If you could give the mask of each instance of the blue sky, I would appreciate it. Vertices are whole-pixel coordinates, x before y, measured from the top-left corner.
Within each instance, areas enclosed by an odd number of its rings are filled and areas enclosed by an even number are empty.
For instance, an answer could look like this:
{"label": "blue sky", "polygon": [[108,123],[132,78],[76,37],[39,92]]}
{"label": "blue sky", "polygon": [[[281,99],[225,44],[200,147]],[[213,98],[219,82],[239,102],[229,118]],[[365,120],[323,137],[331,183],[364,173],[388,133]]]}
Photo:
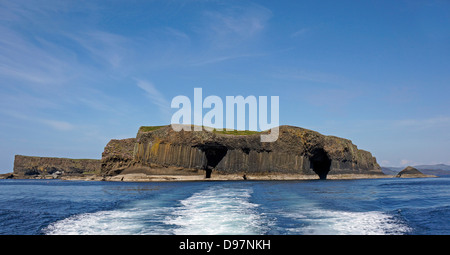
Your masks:
{"label": "blue sky", "polygon": [[202,87],[203,95],[232,96],[280,96],[280,124],[298,126],[349,139],[361,148],[372,152],[381,165],[394,166],[443,163],[450,164],[450,17],[450,2],[444,0],[348,1],[54,1],[16,1],[0,1],[0,172],[11,172],[14,154],[79,158],[99,158],[108,140],[134,137],[140,125],[168,125],[174,110],[170,108],[171,99],[179,94],[193,98],[194,87]]}

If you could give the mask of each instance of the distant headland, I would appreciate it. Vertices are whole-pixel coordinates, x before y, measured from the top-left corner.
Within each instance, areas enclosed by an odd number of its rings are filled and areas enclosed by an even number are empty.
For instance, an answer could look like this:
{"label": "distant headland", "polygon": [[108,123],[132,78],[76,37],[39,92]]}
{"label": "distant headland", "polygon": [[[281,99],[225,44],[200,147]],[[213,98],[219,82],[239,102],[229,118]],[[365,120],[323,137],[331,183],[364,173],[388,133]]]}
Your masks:
{"label": "distant headland", "polygon": [[260,135],[271,131],[223,131],[201,129],[203,131],[174,131],[171,126],[146,126],[140,127],[136,137],[118,140],[113,139],[105,146],[101,160],[35,157],[16,155],[14,162],[14,172],[8,176],[16,179],[29,178],[48,178],[117,181],[183,181],[206,180],[280,180],[381,178],[390,177],[383,173],[375,158],[370,152],[359,149],[350,140],[333,136],[327,136],[311,130],[293,126],[279,126],[279,139],[274,142],[260,142]]}

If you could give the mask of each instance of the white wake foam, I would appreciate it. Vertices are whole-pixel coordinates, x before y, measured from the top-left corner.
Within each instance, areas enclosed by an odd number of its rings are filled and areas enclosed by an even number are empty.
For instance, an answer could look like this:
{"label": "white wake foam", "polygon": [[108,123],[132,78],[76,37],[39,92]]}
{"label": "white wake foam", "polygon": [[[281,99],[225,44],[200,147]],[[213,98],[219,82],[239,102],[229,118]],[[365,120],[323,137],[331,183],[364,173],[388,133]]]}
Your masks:
{"label": "white wake foam", "polygon": [[162,221],[169,208],[151,206],[146,201],[142,201],[128,208],[106,211],[102,211],[91,213],[86,213],[72,216],[51,224],[42,231],[49,235],[129,235],[152,234],[171,234],[169,230],[163,226]]}
{"label": "white wake foam", "polygon": [[253,192],[251,188],[243,188],[216,186],[212,186],[204,190],[200,191],[185,199],[181,200],[174,206],[167,206],[160,204],[158,200],[138,200],[130,203],[120,209],[75,215],[51,224],[42,231],[46,234],[100,235],[129,234],[133,235],[144,234],[185,234],[189,235],[246,234],[265,234],[265,233],[335,235],[343,234],[350,235],[406,234],[411,230],[407,225],[393,215],[379,211],[355,212],[324,209],[313,202],[303,201],[292,208],[279,208],[271,212],[261,213],[261,209],[258,204],[252,203],[250,199]]}
{"label": "white wake foam", "polygon": [[179,201],[179,206],[171,207],[161,207],[153,201],[140,200],[132,203],[121,209],[75,215],[51,224],[42,231],[46,234],[61,235],[100,235],[129,234],[133,235],[144,234],[240,234],[263,234],[263,217],[254,210],[259,206],[248,201],[251,195],[251,189],[218,188],[212,187],[205,190],[195,193],[189,198]]}
{"label": "white wake foam", "polygon": [[182,206],[173,212],[173,216],[167,217],[166,223],[171,224],[176,226],[174,230],[174,234],[192,234],[197,235],[204,234],[208,235],[227,234],[264,234],[266,223],[263,215],[256,212],[257,204],[249,202],[252,191],[251,189],[218,188],[212,187],[208,189],[199,192],[184,200],[180,201]]}
{"label": "white wake foam", "polygon": [[359,212],[338,211],[317,209],[313,209],[302,213],[291,213],[286,215],[286,216],[298,219],[303,223],[297,228],[292,228],[287,230],[292,234],[326,235],[395,235],[408,233],[411,229],[405,224],[391,215],[379,211]]}

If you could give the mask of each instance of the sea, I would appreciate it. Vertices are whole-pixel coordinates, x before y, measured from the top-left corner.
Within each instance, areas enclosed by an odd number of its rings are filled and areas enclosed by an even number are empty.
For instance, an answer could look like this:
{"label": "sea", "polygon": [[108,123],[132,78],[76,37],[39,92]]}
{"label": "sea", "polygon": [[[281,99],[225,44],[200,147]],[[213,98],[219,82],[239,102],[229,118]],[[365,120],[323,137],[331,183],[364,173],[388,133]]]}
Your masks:
{"label": "sea", "polygon": [[0,180],[0,235],[7,235],[446,235],[450,234],[450,177],[399,179],[398,178],[345,180],[264,181],[208,181],[186,182],[112,182],[90,181],[39,180]]}

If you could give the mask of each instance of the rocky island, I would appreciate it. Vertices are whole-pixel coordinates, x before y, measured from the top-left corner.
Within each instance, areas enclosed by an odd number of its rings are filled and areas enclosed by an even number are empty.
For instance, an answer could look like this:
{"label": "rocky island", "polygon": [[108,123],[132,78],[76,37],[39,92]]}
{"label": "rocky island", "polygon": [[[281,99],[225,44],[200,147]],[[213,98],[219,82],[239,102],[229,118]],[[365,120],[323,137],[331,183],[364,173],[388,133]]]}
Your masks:
{"label": "rocky island", "polygon": [[101,171],[101,160],[89,159],[74,159],[64,158],[44,157],[30,156],[16,155],[14,161],[14,176],[25,178],[47,177],[56,178],[63,176],[73,176],[77,177],[85,175],[98,175]]}
{"label": "rocky island", "polygon": [[417,178],[432,177],[436,177],[438,176],[432,175],[427,175],[422,173],[422,172],[415,168],[411,166],[409,166],[405,168],[396,175],[397,178]]}
{"label": "rocky island", "polygon": [[327,136],[311,130],[292,126],[280,126],[278,141],[266,143],[260,141],[260,135],[271,131],[258,132],[254,131],[219,131],[207,129],[200,131],[174,131],[171,126],[166,126],[140,127],[136,137],[118,140],[113,139],[105,146],[101,160],[89,159],[67,159],[16,155],[14,163],[14,178],[44,178],[83,179],[121,181],[166,181],[189,180],[284,180],[307,179],[368,178],[385,177],[375,158],[370,152],[359,149],[350,140],[333,136]]}

